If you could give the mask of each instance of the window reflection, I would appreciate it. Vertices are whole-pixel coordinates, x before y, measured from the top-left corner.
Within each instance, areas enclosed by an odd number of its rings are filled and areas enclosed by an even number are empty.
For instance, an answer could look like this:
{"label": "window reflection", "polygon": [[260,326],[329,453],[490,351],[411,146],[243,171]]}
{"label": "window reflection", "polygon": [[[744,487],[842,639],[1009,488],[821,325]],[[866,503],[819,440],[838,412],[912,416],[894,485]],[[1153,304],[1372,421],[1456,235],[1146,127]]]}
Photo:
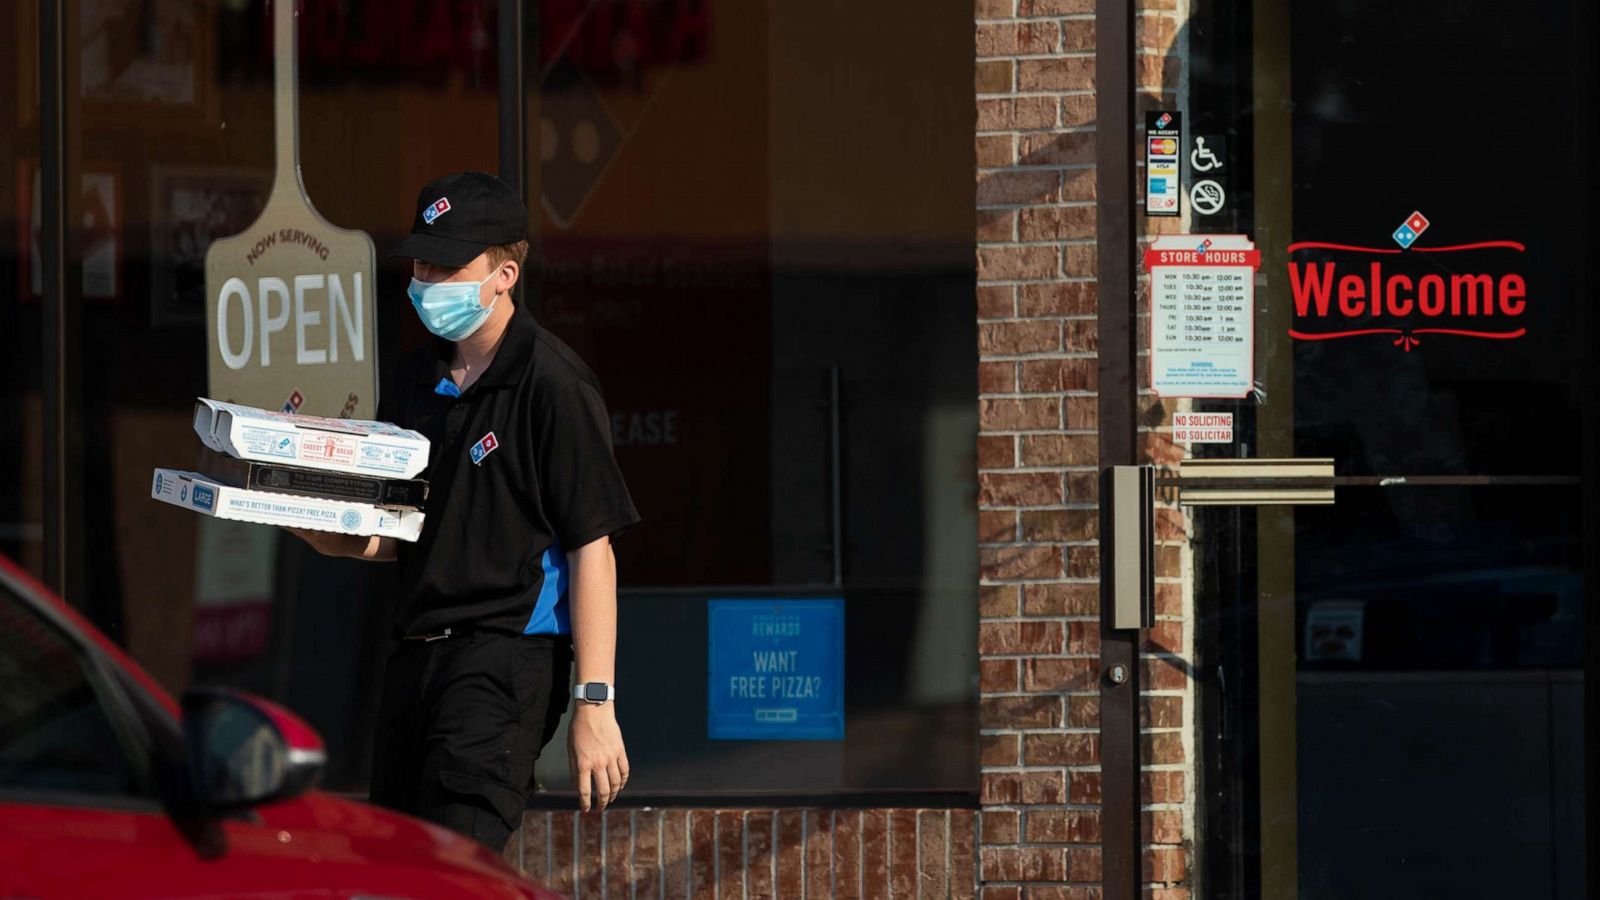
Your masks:
{"label": "window reflection", "polygon": [[[930,789],[970,791],[976,784],[975,330],[971,207],[970,14],[899,1],[870,9],[830,2],[817,4],[667,3],[633,70],[595,56],[596,36],[626,19],[590,18],[564,38],[557,27],[542,32],[540,177],[543,200],[541,318],[595,368],[606,388],[617,454],[646,523],[618,545],[625,594],[618,679],[648,684],[660,703],[624,707],[636,775],[629,790],[670,792]],[[710,741],[705,730],[707,600],[719,598],[844,596],[847,739],[843,744]],[[934,64],[906,68],[880,47],[911,40]],[[550,785],[564,784],[562,760],[546,758],[540,772]],[[928,740],[949,749],[938,756],[915,751]]]}
{"label": "window reflection", "polygon": [[[764,791],[918,789],[970,792],[975,786],[975,396],[970,123],[970,15],[905,1],[865,10],[843,3],[765,5],[687,0],[654,3],[545,1],[523,7],[538,41],[528,69],[529,173],[540,219],[542,265],[530,280],[525,302],[600,373],[612,413],[615,447],[647,523],[621,542],[623,681],[640,698],[629,736],[645,757],[634,783],[641,790],[732,788]],[[393,571],[314,556],[269,528],[232,528],[148,501],[148,472],[196,454],[189,403],[205,392],[204,257],[213,240],[243,231],[261,209],[273,173],[272,50],[267,0],[194,6],[89,3],[71,25],[68,63],[85,93],[69,139],[81,152],[69,215],[87,222],[80,247],[83,391],[71,412],[86,438],[83,488],[96,505],[82,520],[85,608],[170,690],[196,682],[225,683],[285,701],[327,737],[330,787],[361,789],[371,742],[370,706],[388,637]],[[301,178],[312,202],[332,224],[369,231],[382,252],[406,228],[416,187],[444,171],[498,169],[498,7],[494,2],[304,0],[298,15]],[[848,740],[802,766],[781,743],[707,746],[704,728],[704,601],[735,594],[845,597]],[[37,439],[37,308],[22,294],[22,327],[8,340],[22,386],[4,413],[32,442],[14,450],[26,485]],[[403,300],[407,270],[383,261],[377,273],[380,359],[391,363],[426,339]],[[25,491],[0,516],[8,550],[28,555],[40,501]],[[881,47],[913,41],[928,64],[907,68]],[[27,258],[0,248],[2,273],[28,283]],[[29,195],[19,188],[0,212],[25,222]],[[949,748],[937,756],[914,752],[907,733]],[[544,780],[560,785],[559,758]]]}

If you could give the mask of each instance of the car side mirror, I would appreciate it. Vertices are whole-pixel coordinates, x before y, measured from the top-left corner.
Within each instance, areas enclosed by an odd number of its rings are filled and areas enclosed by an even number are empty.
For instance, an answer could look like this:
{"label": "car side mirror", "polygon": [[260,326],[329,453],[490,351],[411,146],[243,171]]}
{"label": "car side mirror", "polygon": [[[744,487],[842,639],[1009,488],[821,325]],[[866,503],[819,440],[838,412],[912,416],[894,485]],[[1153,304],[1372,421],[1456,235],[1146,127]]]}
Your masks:
{"label": "car side mirror", "polygon": [[242,692],[218,688],[191,688],[182,696],[183,728],[192,785],[201,807],[218,810],[243,808],[295,797],[317,785],[326,758],[321,738],[307,724],[275,703]]}

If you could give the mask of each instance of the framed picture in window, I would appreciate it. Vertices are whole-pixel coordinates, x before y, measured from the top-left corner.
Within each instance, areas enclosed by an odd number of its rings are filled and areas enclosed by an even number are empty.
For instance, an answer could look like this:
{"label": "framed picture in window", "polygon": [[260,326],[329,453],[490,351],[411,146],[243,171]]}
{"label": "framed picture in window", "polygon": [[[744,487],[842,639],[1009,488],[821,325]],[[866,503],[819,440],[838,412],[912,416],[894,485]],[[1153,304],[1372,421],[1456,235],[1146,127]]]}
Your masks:
{"label": "framed picture in window", "polygon": [[[66,25],[66,63],[76,85],[86,130],[119,126],[140,127],[154,121],[165,125],[214,124],[220,115],[215,66],[215,4],[159,0],[81,0],[70,5]],[[15,59],[19,127],[27,127],[37,120],[41,94],[38,72],[39,19],[37,2],[16,3],[11,18],[17,39]]]}
{"label": "framed picture in window", "polygon": [[243,232],[260,214],[270,189],[272,173],[265,169],[211,166],[157,166],[152,168],[151,230],[152,270],[151,319],[155,326],[203,323],[205,319],[205,255],[213,240]]}
{"label": "framed picture in window", "polygon": [[[79,216],[76,249],[82,277],[81,289],[84,299],[96,302],[112,302],[120,300],[123,294],[122,264],[125,247],[122,183],[119,168],[110,163],[86,163],[79,179],[82,193],[79,206],[71,211]],[[16,184],[18,232],[19,296],[26,302],[38,302],[44,289],[41,231],[43,226],[42,183],[39,161],[34,158],[18,159]]]}

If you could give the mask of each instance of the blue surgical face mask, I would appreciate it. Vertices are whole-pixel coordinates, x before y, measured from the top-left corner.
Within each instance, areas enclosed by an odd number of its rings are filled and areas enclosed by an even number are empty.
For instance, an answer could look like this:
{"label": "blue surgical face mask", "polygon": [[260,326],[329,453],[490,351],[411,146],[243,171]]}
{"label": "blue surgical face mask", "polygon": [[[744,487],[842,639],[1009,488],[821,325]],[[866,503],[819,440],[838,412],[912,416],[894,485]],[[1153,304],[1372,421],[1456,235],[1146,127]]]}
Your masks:
{"label": "blue surgical face mask", "polygon": [[424,282],[413,277],[408,288],[408,294],[421,321],[431,333],[451,341],[461,341],[473,334],[489,316],[498,297],[487,306],[480,304],[480,287],[496,276],[492,274],[481,282]]}

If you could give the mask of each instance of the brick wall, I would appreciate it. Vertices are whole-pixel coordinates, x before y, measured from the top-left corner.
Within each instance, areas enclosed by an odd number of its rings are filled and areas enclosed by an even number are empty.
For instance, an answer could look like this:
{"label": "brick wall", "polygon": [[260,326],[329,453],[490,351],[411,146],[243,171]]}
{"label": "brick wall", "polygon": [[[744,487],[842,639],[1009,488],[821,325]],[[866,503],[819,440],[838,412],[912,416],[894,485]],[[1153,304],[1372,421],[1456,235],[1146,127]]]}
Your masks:
{"label": "brick wall", "polygon": [[1094,29],[1092,0],[978,0],[976,31],[979,377],[981,803],[980,881],[984,898],[1088,897],[1101,877],[1098,719],[1097,370],[1094,130]]}
{"label": "brick wall", "polygon": [[[976,0],[977,234],[981,433],[978,452],[980,481],[982,787],[980,883],[987,898],[1096,898],[1101,874],[1097,505],[1097,342],[1094,0]],[[1145,642],[1143,717],[1144,875],[1149,896],[1186,899],[1192,815],[1189,726],[1193,700],[1186,665],[1191,639],[1182,564],[1183,518],[1166,508],[1160,518],[1158,623]],[[1142,3],[1138,32],[1141,108],[1175,103],[1182,59],[1170,51],[1180,20],[1176,0]],[[1172,409],[1145,397],[1141,444],[1145,461],[1172,462],[1177,452],[1164,432]]]}
{"label": "brick wall", "polygon": [[507,847],[505,859],[550,887],[577,900],[729,900],[734,897],[817,900],[821,898],[907,898],[911,900],[969,900],[976,896],[976,812],[965,809],[826,810],[822,809],[620,809],[597,813],[530,811]]}

